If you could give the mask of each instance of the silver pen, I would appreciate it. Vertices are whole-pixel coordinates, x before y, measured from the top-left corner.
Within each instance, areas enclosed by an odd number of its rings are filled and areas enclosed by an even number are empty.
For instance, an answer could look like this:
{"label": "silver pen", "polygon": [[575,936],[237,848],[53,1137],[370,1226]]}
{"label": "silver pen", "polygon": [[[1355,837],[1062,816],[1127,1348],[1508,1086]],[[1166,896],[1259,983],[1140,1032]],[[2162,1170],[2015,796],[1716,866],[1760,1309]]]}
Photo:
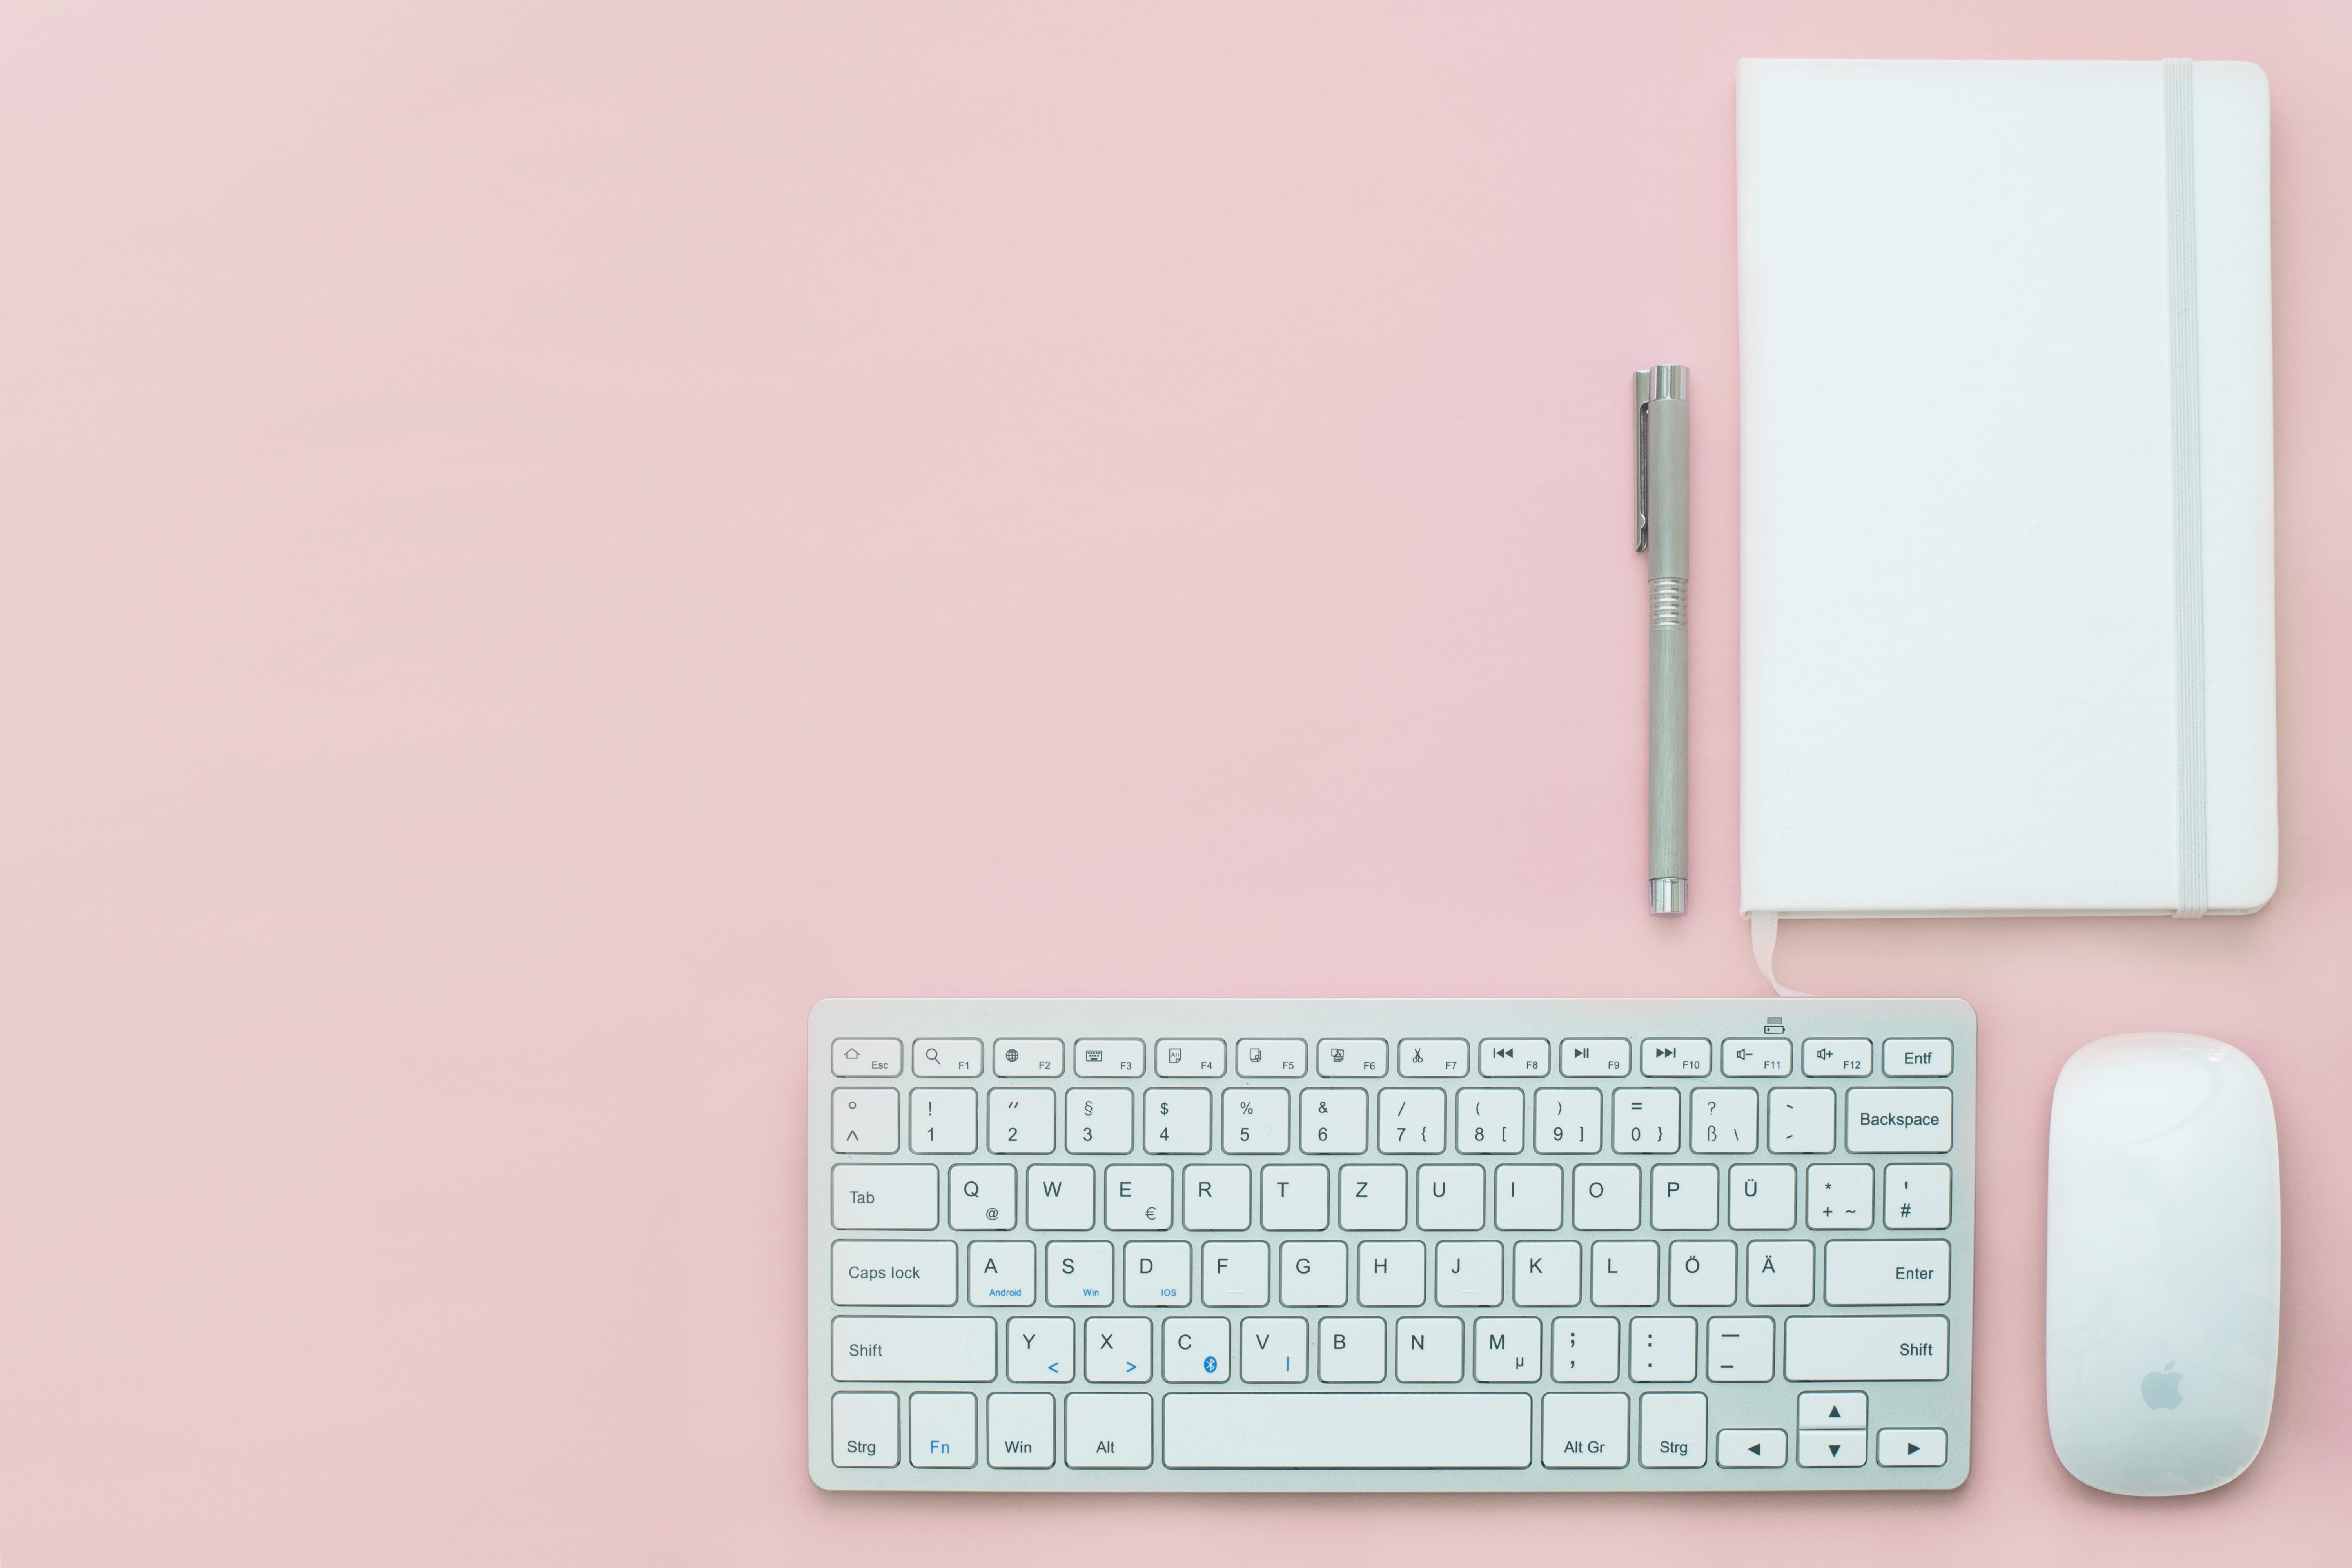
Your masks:
{"label": "silver pen", "polygon": [[1636,550],[1649,556],[1649,798],[1648,847],[1650,911],[1655,915],[1681,914],[1685,909],[1687,785],[1687,635],[1685,609],[1688,571],[1688,417],[1686,365],[1663,365],[1634,374],[1636,414]]}

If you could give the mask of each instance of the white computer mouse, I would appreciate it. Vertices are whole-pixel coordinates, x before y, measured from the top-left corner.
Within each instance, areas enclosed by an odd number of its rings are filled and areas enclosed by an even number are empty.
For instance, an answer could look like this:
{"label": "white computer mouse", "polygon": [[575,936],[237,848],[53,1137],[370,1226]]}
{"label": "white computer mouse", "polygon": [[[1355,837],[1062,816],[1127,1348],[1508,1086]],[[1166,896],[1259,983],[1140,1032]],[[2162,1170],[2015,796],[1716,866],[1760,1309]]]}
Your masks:
{"label": "white computer mouse", "polygon": [[2252,1464],[2265,1437],[2273,1399],[2279,1300],[2279,1190],[2275,1122],[2266,1081],[2252,1061],[2229,1045],[2200,1036],[2147,1033],[2110,1037],[2083,1047],[2063,1068],[2053,1093],[2050,1149],[2046,1344],[2047,1406],[2053,1442],[2066,1468],[2088,1486],[2129,1496],[2199,1493],[2231,1481]]}

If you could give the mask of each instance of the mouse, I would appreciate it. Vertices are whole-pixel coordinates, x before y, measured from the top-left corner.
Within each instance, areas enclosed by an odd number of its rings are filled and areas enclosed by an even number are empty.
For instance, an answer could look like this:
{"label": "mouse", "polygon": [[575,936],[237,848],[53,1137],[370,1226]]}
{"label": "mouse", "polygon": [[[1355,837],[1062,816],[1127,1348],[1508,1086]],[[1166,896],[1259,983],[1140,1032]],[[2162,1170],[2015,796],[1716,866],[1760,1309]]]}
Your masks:
{"label": "mouse", "polygon": [[2222,1041],[2188,1034],[2144,1033],[2108,1037],[2085,1045],[2067,1061],[2053,1089],[2049,1154],[2046,1327],[2047,1412],[2053,1444],[2066,1470],[2089,1486],[2129,1497],[2179,1496],[2209,1490],[2232,1481],[2252,1464],[2265,1438],[2273,1400],[2280,1290],[2279,1189],[2275,1119],[2265,1077],[2247,1056]]}

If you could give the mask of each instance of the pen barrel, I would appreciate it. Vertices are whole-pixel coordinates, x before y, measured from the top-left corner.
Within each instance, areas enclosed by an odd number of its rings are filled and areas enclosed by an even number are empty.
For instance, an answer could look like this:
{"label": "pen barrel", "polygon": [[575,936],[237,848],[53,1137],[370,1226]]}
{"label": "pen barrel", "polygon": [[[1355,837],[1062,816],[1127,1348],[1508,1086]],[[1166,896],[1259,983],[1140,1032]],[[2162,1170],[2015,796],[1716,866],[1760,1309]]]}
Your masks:
{"label": "pen barrel", "polygon": [[1647,531],[1648,574],[1653,579],[1685,579],[1688,575],[1688,402],[1680,396],[1659,396],[1645,404],[1643,440],[1647,457],[1644,500]]}
{"label": "pen barrel", "polygon": [[1685,581],[1678,577],[1653,579],[1649,641],[1649,876],[1653,880],[1686,879],[1687,743],[1687,629],[1685,619]]}

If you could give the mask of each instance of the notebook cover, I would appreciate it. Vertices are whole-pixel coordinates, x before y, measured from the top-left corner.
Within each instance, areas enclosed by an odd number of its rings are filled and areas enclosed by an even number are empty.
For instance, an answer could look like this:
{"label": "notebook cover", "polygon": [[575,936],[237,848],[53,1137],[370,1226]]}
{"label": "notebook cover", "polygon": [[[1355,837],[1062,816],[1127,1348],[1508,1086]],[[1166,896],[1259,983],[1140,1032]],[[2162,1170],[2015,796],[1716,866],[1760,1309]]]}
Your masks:
{"label": "notebook cover", "polygon": [[[1738,150],[1742,423],[1743,909],[1798,915],[2174,913],[2181,896],[2165,87],[2161,62],[1748,61],[1739,66]],[[2277,858],[2273,627],[2268,89],[2255,66],[2199,63],[2192,74],[2197,322],[2201,437],[2208,863],[2210,912],[2250,912],[2272,895]]]}

